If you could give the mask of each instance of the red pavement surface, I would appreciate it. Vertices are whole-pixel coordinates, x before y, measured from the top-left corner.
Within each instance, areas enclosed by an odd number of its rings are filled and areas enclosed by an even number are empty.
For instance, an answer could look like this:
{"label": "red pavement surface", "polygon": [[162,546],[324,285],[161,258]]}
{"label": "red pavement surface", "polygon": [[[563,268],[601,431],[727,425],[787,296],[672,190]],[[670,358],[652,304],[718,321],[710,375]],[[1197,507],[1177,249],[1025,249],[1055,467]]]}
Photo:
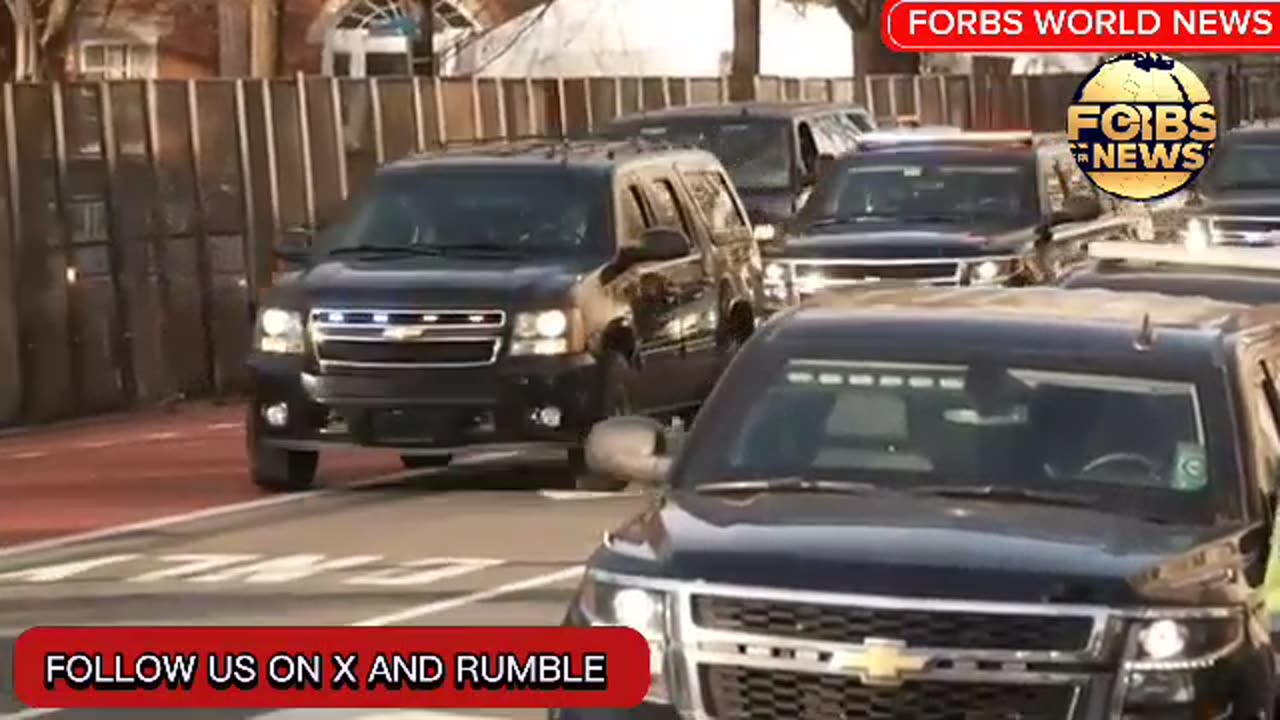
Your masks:
{"label": "red pavement surface", "polygon": [[[63,428],[38,429],[0,438],[0,548],[264,497],[249,481],[244,448],[243,408],[190,405],[171,410],[105,419]],[[396,456],[378,452],[346,451],[322,454],[319,484],[337,484],[401,469]]]}

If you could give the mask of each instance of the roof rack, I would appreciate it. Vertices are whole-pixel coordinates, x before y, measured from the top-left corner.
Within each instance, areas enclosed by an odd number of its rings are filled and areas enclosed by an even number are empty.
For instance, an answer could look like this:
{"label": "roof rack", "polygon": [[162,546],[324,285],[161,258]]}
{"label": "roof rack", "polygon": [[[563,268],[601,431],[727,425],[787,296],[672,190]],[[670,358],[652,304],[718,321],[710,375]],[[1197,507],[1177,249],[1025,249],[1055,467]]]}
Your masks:
{"label": "roof rack", "polygon": [[1096,260],[1123,261],[1191,265],[1222,269],[1280,271],[1280,249],[1229,247],[1190,248],[1182,244],[1170,244],[1127,241],[1104,241],[1090,243],[1088,250],[1089,257]]}

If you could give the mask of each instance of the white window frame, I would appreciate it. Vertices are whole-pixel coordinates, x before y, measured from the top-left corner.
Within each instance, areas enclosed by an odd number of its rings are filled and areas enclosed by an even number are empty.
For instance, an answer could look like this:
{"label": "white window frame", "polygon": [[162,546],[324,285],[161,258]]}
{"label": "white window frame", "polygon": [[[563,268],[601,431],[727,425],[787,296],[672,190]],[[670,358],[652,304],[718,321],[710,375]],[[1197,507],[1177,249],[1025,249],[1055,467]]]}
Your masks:
{"label": "white window frame", "polygon": [[[94,39],[80,41],[77,48],[78,74],[82,76],[92,76],[103,79],[146,79],[155,78],[158,73],[157,43],[153,41],[143,41],[136,39]],[[124,68],[113,68],[106,64],[96,68],[90,68],[87,60],[88,50],[100,48],[105,59],[109,51],[113,49],[123,50],[124,60]],[[139,49],[145,49],[146,59],[140,62],[137,57]]]}

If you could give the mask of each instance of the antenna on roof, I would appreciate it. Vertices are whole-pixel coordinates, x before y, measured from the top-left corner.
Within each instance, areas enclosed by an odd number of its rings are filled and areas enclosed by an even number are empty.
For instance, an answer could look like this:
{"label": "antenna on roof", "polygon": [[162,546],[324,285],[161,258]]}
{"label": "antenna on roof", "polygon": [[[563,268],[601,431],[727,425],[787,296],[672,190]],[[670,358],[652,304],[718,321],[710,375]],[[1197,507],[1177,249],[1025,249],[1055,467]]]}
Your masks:
{"label": "antenna on roof", "polygon": [[1138,335],[1135,339],[1134,348],[1140,351],[1150,350],[1154,342],[1154,329],[1149,312],[1144,312],[1142,321]]}

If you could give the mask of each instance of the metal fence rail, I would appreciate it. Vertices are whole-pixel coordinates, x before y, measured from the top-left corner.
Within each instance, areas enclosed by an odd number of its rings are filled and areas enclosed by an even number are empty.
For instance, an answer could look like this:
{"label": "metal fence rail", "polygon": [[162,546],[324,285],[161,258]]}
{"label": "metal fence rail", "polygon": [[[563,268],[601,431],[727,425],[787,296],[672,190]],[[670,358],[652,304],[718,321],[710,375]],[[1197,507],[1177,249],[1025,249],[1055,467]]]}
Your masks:
{"label": "metal fence rail", "polygon": [[[60,85],[8,84],[0,96],[0,367],[0,425],[48,420],[156,402],[170,397],[230,393],[241,387],[250,297],[271,279],[271,249],[291,234],[308,234],[325,223],[383,162],[448,145],[507,138],[577,134],[627,112],[726,100],[726,78],[619,78],[512,80],[401,77],[357,79],[300,76],[273,80],[123,81]],[[954,124],[983,129],[1059,130],[1079,77],[883,76],[864,80],[760,77],[755,82],[756,99],[784,101],[854,101],[878,116],[916,115],[927,124]],[[1230,98],[1234,115],[1242,119],[1273,110],[1277,78],[1240,80],[1209,77],[1216,96]]]}

